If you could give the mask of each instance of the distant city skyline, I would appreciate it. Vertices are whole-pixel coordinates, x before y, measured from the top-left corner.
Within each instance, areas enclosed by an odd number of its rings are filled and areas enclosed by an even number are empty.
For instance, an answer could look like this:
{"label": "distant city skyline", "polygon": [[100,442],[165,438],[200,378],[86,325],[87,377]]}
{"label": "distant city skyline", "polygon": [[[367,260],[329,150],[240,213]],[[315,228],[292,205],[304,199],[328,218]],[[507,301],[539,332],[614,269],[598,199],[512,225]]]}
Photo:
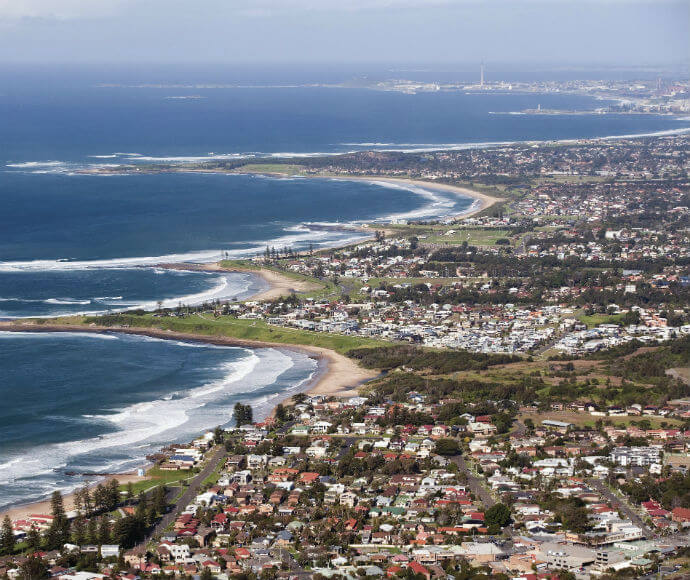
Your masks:
{"label": "distant city skyline", "polygon": [[519,62],[634,66],[687,64],[690,60],[690,3],[686,0],[373,0],[200,0],[193,3],[171,0],[0,0],[0,62],[153,62],[176,63],[205,62],[244,63],[275,62],[309,63],[332,62],[363,63],[477,62],[487,62],[485,80],[490,80],[490,62],[515,63]]}

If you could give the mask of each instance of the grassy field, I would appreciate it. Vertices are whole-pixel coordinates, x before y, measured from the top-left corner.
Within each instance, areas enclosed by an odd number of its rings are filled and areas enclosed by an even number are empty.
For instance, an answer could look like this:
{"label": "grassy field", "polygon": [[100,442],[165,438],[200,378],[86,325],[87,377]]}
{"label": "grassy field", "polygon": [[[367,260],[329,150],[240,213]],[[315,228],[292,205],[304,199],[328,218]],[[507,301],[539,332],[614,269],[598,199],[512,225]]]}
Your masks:
{"label": "grassy field", "polygon": [[531,418],[537,426],[546,419],[568,422],[580,427],[588,426],[594,428],[598,419],[602,419],[605,425],[609,425],[624,427],[638,423],[642,421],[648,421],[652,429],[661,428],[662,422],[672,428],[683,424],[681,421],[675,419],[662,417],[637,416],[619,417],[599,417],[593,416],[587,413],[580,413],[573,411],[552,411],[543,413],[523,413],[518,417],[522,421],[527,418]]}
{"label": "grassy field", "polygon": [[[195,473],[188,471],[167,471],[161,470],[157,467],[153,467],[147,471],[147,475],[148,479],[133,483],[132,487],[135,495],[142,491],[161,485],[165,485],[176,484],[183,480],[193,477]],[[120,491],[126,491],[128,486],[126,485],[120,485]]]}
{"label": "grassy field", "polygon": [[258,173],[281,173],[289,175],[298,175],[304,172],[304,166],[293,164],[271,163],[250,163],[237,168],[237,172]]}
{"label": "grassy field", "polygon": [[607,181],[609,178],[602,176],[571,175],[570,175],[549,175],[537,178],[533,180],[539,184],[566,183],[599,183]]}
{"label": "grassy field", "polygon": [[[503,238],[510,238],[511,234],[511,230],[503,229],[471,228],[464,228],[458,229],[451,226],[446,226],[441,230],[437,230],[430,234],[426,240],[420,240],[423,242],[434,243],[461,244],[465,242],[472,246],[491,246],[496,245],[497,240]],[[449,235],[445,233],[454,230],[454,234]]]}
{"label": "grassy field", "polygon": [[[510,238],[513,233],[510,229],[499,229],[472,227],[464,227],[455,225],[420,225],[386,224],[385,229],[395,236],[408,238],[414,236],[419,237],[420,243],[429,243],[454,245],[461,244],[466,241],[469,245],[480,246],[493,246],[499,238]],[[448,235],[445,234],[453,229],[454,234]]]}
{"label": "grassy field", "polygon": [[601,324],[622,324],[622,320],[624,315],[620,314],[616,315],[608,315],[604,314],[588,315],[581,314],[577,318],[583,323],[587,325],[588,329],[595,327]]}
{"label": "grassy field", "polygon": [[81,319],[82,323],[91,323],[110,325],[127,325],[131,327],[154,328],[211,337],[225,337],[262,342],[267,342],[291,345],[305,345],[321,347],[333,350],[342,354],[354,348],[391,344],[366,338],[314,332],[296,329],[272,326],[261,320],[238,319],[224,316],[216,319],[211,315],[191,315],[185,318],[167,317],[157,317],[150,314],[143,315],[115,315],[111,317],[92,317]]}

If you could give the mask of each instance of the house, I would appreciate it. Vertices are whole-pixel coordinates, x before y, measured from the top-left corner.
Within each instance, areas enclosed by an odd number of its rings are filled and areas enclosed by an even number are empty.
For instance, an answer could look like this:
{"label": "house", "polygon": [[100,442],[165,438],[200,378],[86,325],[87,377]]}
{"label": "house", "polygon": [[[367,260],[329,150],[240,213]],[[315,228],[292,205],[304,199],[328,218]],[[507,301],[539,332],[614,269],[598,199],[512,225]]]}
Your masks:
{"label": "house", "polygon": [[340,505],[343,505],[347,507],[352,508],[357,504],[358,498],[357,494],[351,491],[346,491],[340,495],[339,500]]}
{"label": "house", "polygon": [[686,508],[677,507],[672,510],[672,521],[680,524],[684,526],[690,525],[690,509]]}
{"label": "house", "polygon": [[408,564],[408,569],[412,571],[413,574],[417,574],[423,576],[427,580],[431,580],[431,572],[424,566],[415,561],[413,561]]}

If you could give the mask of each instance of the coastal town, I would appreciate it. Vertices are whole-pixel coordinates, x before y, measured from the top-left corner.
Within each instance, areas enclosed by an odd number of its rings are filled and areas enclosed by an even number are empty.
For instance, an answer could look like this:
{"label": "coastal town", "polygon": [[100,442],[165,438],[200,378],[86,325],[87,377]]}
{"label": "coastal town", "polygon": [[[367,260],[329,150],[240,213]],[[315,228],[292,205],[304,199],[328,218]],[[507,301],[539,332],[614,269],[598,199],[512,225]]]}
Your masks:
{"label": "coastal town", "polygon": [[[281,278],[289,289],[265,299],[231,300],[145,312],[116,312],[74,320],[13,323],[7,329],[77,327],[94,332],[155,332],[162,336],[328,350],[365,373],[327,391],[299,393],[280,404],[269,417],[254,417],[252,407],[239,401],[231,418],[190,442],[177,442],[149,457],[146,473],[81,487],[68,498],[56,492],[41,513],[31,506],[5,518],[0,535],[0,577],[79,580],[175,577],[210,579],[354,578],[569,580],[575,578],[682,578],[690,574],[690,201],[688,136],[674,136],[519,145],[418,153],[366,152],[261,163],[236,160],[174,166],[138,167],[136,171],[206,171],[298,174],[307,177],[406,179],[477,194],[482,206],[471,214],[430,221],[367,224],[361,232],[366,239],[342,248],[268,248],[260,255],[244,261],[222,260],[213,268]],[[133,171],[128,165],[105,172]]]}

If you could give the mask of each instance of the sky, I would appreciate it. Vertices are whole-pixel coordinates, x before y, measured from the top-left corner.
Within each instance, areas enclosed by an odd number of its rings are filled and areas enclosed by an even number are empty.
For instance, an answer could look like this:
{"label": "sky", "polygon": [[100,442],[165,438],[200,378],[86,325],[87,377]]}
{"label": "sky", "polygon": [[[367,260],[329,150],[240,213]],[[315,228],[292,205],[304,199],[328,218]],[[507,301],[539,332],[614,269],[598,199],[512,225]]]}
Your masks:
{"label": "sky", "polygon": [[130,63],[137,62],[187,63],[202,62],[245,63],[380,63],[523,62],[561,64],[593,64],[631,66],[687,64],[690,60],[690,0],[0,0],[0,62]]}

